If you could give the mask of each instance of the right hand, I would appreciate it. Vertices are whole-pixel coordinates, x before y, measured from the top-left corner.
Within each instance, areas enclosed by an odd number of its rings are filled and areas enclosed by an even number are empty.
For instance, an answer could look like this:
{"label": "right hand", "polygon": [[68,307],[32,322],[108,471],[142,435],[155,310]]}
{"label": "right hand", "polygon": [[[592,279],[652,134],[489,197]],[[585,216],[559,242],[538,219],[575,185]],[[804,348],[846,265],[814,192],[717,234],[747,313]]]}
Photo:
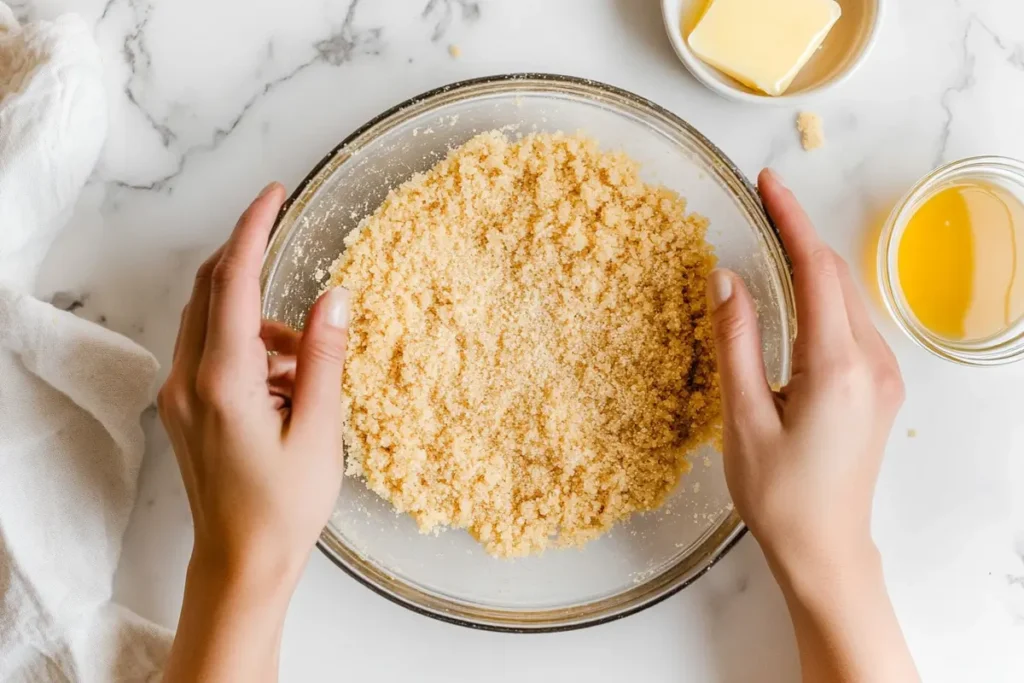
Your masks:
{"label": "right hand", "polygon": [[791,382],[779,392],[773,392],[766,379],[754,302],[740,278],[727,270],[714,270],[708,282],[724,405],[724,462],[728,486],[738,511],[764,549],[773,569],[787,570],[800,565],[840,566],[875,554],[869,531],[873,493],[886,443],[905,393],[896,359],[873,324],[844,261],[820,239],[793,194],[785,188],[773,172],[765,170],[758,179],[763,203],[774,221],[792,261],[798,324]]}

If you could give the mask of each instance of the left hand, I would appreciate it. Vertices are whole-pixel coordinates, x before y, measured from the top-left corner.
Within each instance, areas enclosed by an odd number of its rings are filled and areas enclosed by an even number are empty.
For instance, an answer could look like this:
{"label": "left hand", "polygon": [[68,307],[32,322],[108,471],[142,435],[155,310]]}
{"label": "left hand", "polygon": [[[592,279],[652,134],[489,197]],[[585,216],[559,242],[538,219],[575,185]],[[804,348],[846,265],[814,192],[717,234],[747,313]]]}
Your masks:
{"label": "left hand", "polygon": [[336,288],[320,298],[309,314],[305,332],[301,335],[282,325],[262,321],[259,280],[262,257],[277,214],[285,198],[284,188],[277,183],[268,186],[241,217],[228,241],[198,271],[191,299],[184,312],[169,376],[159,395],[158,406],[178,461],[193,517],[195,542],[190,570],[232,579],[242,578],[293,586],[332,511],[342,483],[343,463],[341,440],[341,379],[347,341],[349,292]]}

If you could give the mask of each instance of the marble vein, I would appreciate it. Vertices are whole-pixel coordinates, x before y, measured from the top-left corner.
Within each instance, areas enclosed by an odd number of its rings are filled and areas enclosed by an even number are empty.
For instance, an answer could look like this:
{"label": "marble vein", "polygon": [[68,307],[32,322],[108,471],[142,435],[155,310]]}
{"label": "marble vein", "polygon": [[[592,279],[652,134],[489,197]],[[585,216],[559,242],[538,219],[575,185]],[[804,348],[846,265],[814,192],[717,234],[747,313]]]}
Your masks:
{"label": "marble vein", "polygon": [[152,5],[147,3],[139,10],[139,4],[130,1],[130,5],[136,13],[137,20],[132,30],[127,33],[122,46],[122,52],[132,74],[124,88],[124,92],[129,101],[146,119],[149,124],[158,134],[164,147],[168,146],[177,136],[168,126],[160,122],[140,103],[137,88],[142,76],[147,75],[152,63],[152,58],[146,45],[144,32],[149,22],[151,15]]}
{"label": "marble vein", "polygon": [[98,19],[97,23],[105,20],[113,6],[119,1],[117,0],[106,0],[104,7]]}
{"label": "marble vein", "polygon": [[963,94],[976,84],[976,57],[970,46],[972,36],[979,31],[991,41],[995,47],[1006,54],[1005,60],[1013,69],[1024,72],[1024,43],[1016,43],[1005,38],[993,29],[975,13],[967,17],[963,36],[960,42],[961,64],[952,84],[944,90],[940,98],[940,105],[944,114],[944,119],[937,152],[933,166],[939,166],[944,162],[954,122],[952,103],[954,97]]}
{"label": "marble vein", "polygon": [[1007,62],[1011,67],[1024,72],[1024,43],[1015,43],[1006,39],[1000,35],[985,22],[976,16],[972,16],[973,22],[989,35],[991,39],[999,49],[1009,53],[1007,57]]}
{"label": "marble vein", "polygon": [[[311,67],[321,63],[337,67],[349,62],[359,54],[380,55],[382,48],[380,40],[383,31],[381,27],[355,29],[356,12],[361,0],[350,0],[344,19],[339,28],[312,45],[313,55],[292,67],[282,75],[262,83],[226,124],[212,128],[208,141],[186,147],[176,155],[176,163],[170,171],[157,178],[143,182],[136,182],[121,178],[106,178],[109,184],[123,189],[143,191],[165,191],[185,171],[190,160],[197,155],[214,151],[240,126],[252,109],[281,86]],[[130,71],[124,90],[125,97],[142,116],[157,135],[165,148],[170,148],[179,137],[169,124],[155,116],[145,105],[141,89],[148,81],[148,71],[153,61],[146,43],[146,31],[153,5],[141,0],[109,0],[99,20],[109,16],[112,6],[124,1],[134,14],[134,24],[124,39],[123,54]],[[267,47],[269,57],[273,57],[273,46],[271,42]]]}
{"label": "marble vein", "polygon": [[974,76],[975,58],[969,47],[972,22],[968,20],[960,44],[961,55],[960,68],[957,73],[952,84],[943,91],[939,103],[944,115],[944,119],[939,139],[937,151],[932,166],[939,167],[944,161],[952,131],[954,120],[954,114],[952,108],[952,101],[955,96],[964,93],[972,87],[975,81]]}
{"label": "marble vein", "polygon": [[479,20],[481,13],[480,3],[470,0],[429,0],[422,13],[423,19],[436,19],[431,37],[431,42],[436,42],[442,39],[450,27],[454,18],[456,9],[461,12],[461,18],[467,22],[473,22]]}

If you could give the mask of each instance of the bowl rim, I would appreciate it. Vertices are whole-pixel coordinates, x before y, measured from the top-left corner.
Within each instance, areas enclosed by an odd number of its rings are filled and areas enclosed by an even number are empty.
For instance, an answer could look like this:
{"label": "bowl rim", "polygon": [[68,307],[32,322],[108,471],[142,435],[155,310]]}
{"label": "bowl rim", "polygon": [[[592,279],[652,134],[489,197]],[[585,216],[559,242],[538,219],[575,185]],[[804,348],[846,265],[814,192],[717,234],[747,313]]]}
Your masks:
{"label": "bowl rim", "polygon": [[681,8],[684,2],[697,0],[660,0],[664,27],[675,54],[693,77],[710,90],[725,98],[747,103],[776,107],[797,105],[809,101],[846,83],[861,67],[878,42],[884,14],[888,4],[888,0],[869,0],[877,6],[876,15],[867,39],[856,58],[838,75],[829,81],[800,92],[775,96],[756,93],[712,77],[713,67],[706,65],[693,53],[679,29],[680,18],[676,10]]}
{"label": "bowl rim", "polygon": [[[321,159],[299,184],[281,207],[269,237],[260,277],[261,298],[273,277],[281,248],[280,226],[291,222],[290,213],[305,206],[304,197],[321,184],[320,174],[372,129],[413,107],[421,106],[441,97],[480,86],[521,83],[525,86],[568,86],[599,91],[606,95],[624,99],[633,105],[659,116],[682,129],[710,151],[753,201],[753,206],[770,230],[770,234],[762,234],[763,241],[784,266],[778,269],[783,292],[779,304],[786,314],[782,374],[787,377],[790,371],[792,345],[795,332],[795,309],[790,262],[776,227],[764,209],[756,189],[730,158],[690,124],[672,112],[645,98],[618,87],[589,79],[559,74],[524,72],[479,77],[447,84],[412,97],[384,111],[353,131]],[[326,527],[316,545],[328,559],[356,581],[381,596],[416,613],[447,623],[479,630],[507,633],[549,633],[571,631],[616,621],[658,604],[691,585],[724,557],[745,536],[748,529],[734,509],[729,515],[735,518],[732,528],[726,530],[711,552],[681,576],[674,577],[668,585],[646,599],[603,615],[582,618],[558,624],[532,625],[508,625],[491,621],[477,621],[416,603],[359,572],[331,549],[331,538]],[[710,530],[706,542],[729,523],[727,518],[721,525]]]}

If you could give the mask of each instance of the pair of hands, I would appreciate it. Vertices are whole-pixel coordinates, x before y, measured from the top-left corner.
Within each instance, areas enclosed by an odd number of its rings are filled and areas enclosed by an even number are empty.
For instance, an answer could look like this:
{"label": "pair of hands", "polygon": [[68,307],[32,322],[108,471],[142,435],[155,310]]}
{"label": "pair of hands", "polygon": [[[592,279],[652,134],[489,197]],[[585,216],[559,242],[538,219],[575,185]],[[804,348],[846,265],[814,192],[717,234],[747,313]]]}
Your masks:
{"label": "pair of hands", "polygon": [[[285,197],[284,188],[273,183],[243,214],[228,242],[199,269],[191,301],[184,311],[170,376],[160,394],[159,408],[179,461],[196,527],[196,555],[229,569],[255,562],[298,571],[330,514],[342,481],[339,414],[341,377],[348,322],[348,292],[334,289],[314,305],[304,335],[276,323],[260,322],[259,271],[270,230]],[[759,189],[792,261],[799,326],[791,383],[774,393],[766,381],[754,304],[740,278],[725,270],[714,271],[708,285],[719,360],[725,415],[725,466],[729,487],[739,511],[770,557],[782,562],[812,554],[836,557],[870,548],[869,520],[873,491],[886,441],[904,392],[896,360],[873,324],[845,263],[819,237],[793,195],[769,170],[759,177]]]}
{"label": "pair of hands", "polygon": [[[228,242],[199,269],[191,299],[184,312],[170,375],[159,396],[160,412],[177,456],[193,516],[196,537],[181,620],[165,681],[189,680],[193,671],[213,679],[258,680],[275,667],[281,624],[291,591],[336,501],[343,475],[339,411],[349,312],[347,291],[334,289],[316,302],[302,335],[261,319],[259,276],[263,252],[286,193],[274,183],[244,212]],[[762,546],[790,604],[806,676],[824,680],[848,680],[829,675],[838,670],[857,673],[858,654],[873,659],[856,633],[867,628],[879,636],[902,638],[891,614],[869,528],[872,499],[884,447],[904,394],[897,362],[872,323],[846,265],[819,237],[791,192],[768,170],[759,177],[759,191],[792,260],[799,329],[790,384],[775,393],[766,382],[754,303],[738,275],[715,270],[708,284],[724,402],[726,479],[737,508]],[[883,597],[860,623],[830,629],[826,612],[838,602],[824,595],[839,585]],[[274,662],[238,656],[239,638]],[[898,657],[903,680],[909,680],[906,657]],[[872,580],[866,587],[851,580],[851,575]],[[851,652],[845,663],[835,653]]]}

